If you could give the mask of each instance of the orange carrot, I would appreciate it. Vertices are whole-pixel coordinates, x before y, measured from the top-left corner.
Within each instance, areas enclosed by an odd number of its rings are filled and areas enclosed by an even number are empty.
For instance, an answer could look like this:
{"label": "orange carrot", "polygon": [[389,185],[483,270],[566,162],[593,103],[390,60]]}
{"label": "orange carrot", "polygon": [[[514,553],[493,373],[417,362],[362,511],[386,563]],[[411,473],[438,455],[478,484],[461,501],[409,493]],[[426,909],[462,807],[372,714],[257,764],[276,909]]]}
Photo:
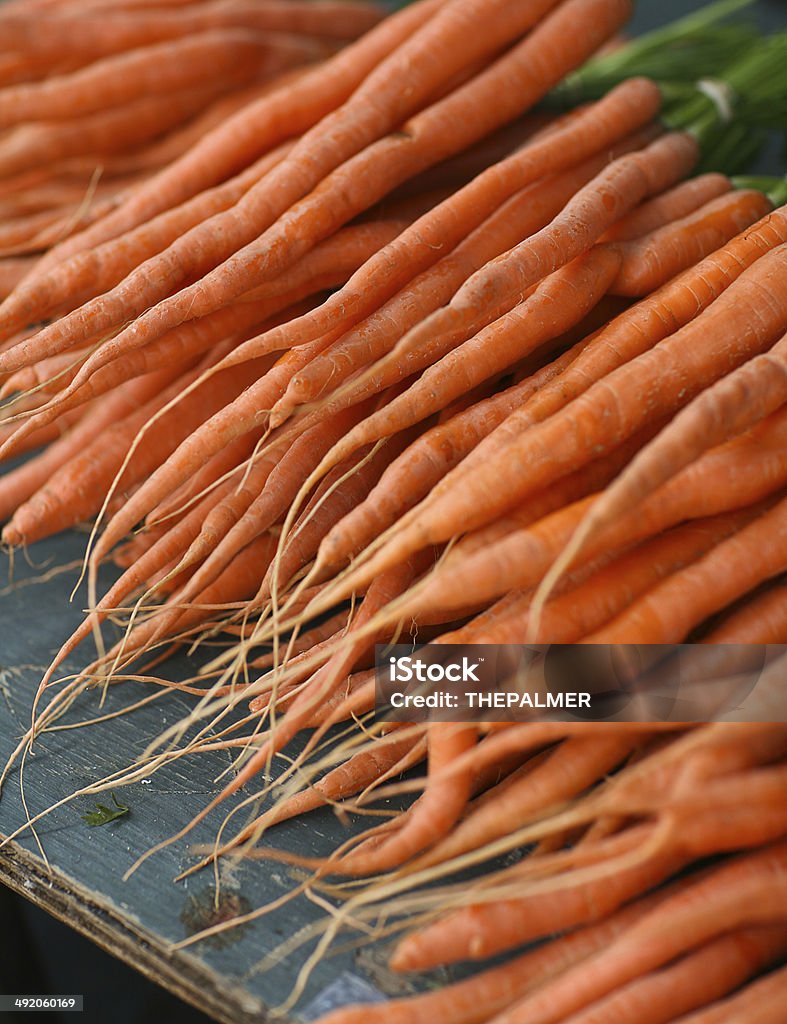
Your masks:
{"label": "orange carrot", "polygon": [[286,86],[241,111],[206,136],[203,141],[153,178],[115,212],[79,235],[58,246],[40,262],[37,273],[47,270],[66,257],[93,247],[135,227],[203,190],[217,184],[289,137],[299,135],[344,101],[376,66],[429,20],[444,5],[444,0],[422,0],[388,19],[357,42],[341,52],[324,66],[303,77],[292,87]]}
{"label": "orange carrot", "polygon": [[171,382],[177,371],[168,369],[130,383],[120,388],[105,402],[90,409],[79,424],[35,458],[0,477],[0,519],[4,520],[13,514],[16,508],[47,483],[55,471],[80,453],[114,423],[122,420],[152,399]]}
{"label": "orange carrot", "polygon": [[601,241],[627,242],[641,237],[664,226],[687,216],[717,197],[729,192],[733,186],[725,174],[707,173],[683,182],[646,201],[622,218],[603,235]]}
{"label": "orange carrot", "polygon": [[[10,544],[28,543],[86,519],[100,508],[105,492],[122,464],[132,440],[147,420],[197,377],[202,366],[181,376],[148,402],[102,433],[59,469],[31,499],[17,509],[11,521],[3,530],[3,539]],[[188,435],[211,411],[225,402],[255,376],[250,366],[251,372],[217,378],[209,396],[196,392],[191,401],[166,414],[159,424],[154,443],[151,437],[137,449],[125,469],[118,487],[128,486],[146,475],[169,455],[183,437]]]}
{"label": "orange carrot", "polygon": [[191,5],[189,10],[175,12],[166,8],[152,11],[113,11],[111,19],[91,11],[59,11],[44,21],[11,12],[2,20],[7,47],[30,53],[55,53],[62,49],[63,33],[69,34],[69,55],[78,53],[90,58],[135,49],[165,40],[221,28],[243,28],[272,34],[281,32],[332,37],[345,40],[355,37],[372,28],[381,18],[380,9],[370,4],[333,2],[316,4],[299,2],[273,3],[269,0],[264,4],[241,4],[203,3]]}
{"label": "orange carrot", "polygon": [[768,351],[743,364],[700,394],[676,416],[672,423],[645,447],[594,506],[552,571],[550,579],[555,578],[570,562],[593,533],[616,519],[635,503],[642,500],[710,447],[740,433],[787,404],[787,335]]}
{"label": "orange carrot", "polygon": [[[677,956],[740,924],[776,921],[784,912],[785,897],[783,875],[784,843],[735,859],[685,891],[663,902],[608,947],[500,1015],[495,1024],[516,1024],[521,1021],[537,1024],[551,1024],[584,1007],[644,973],[659,968]],[[766,889],[772,885],[770,897]]]}
{"label": "orange carrot", "polygon": [[677,643],[682,641],[692,629],[713,613],[722,609],[764,581],[787,571],[787,499],[784,499],[728,540],[722,542],[696,563],[664,581],[605,627],[584,640],[589,643],[616,643],[627,642],[648,643]]}
{"label": "orange carrot", "polygon": [[748,1024],[752,1021],[762,1024],[780,1024],[783,1020],[783,996],[784,986],[787,982],[787,967],[783,967],[750,984],[729,998],[713,1004],[707,1008],[680,1018],[676,1024]]}
{"label": "orange carrot", "polygon": [[204,32],[136,49],[101,60],[68,75],[57,75],[41,82],[0,89],[0,127],[5,128],[28,121],[72,119],[133,101],[147,95],[159,96],[198,86],[203,78],[203,68],[208,63],[211,68],[211,80],[218,86],[228,82],[236,84],[260,74],[274,74],[295,63],[301,63],[318,54],[316,46],[307,40],[277,40],[273,45],[264,37],[243,29],[225,29]]}
{"label": "orange carrot", "polygon": [[696,162],[699,152],[696,141],[685,133],[672,133],[654,141],[644,150],[619,157],[578,193],[557,218],[540,232],[488,263],[465,282],[448,305],[434,314],[413,331],[408,339],[410,349],[417,349],[421,342],[436,335],[444,339],[441,344],[450,347],[509,311],[522,299],[528,288],[590,248],[605,231],[646,197],[658,192],[687,174]]}
{"label": "orange carrot", "polygon": [[[787,457],[784,446],[787,435],[787,413],[779,413],[749,434],[715,449],[681,472],[630,513],[621,517],[590,541],[584,552],[584,560],[639,542],[688,519],[718,515],[762,501],[787,483]],[[515,587],[527,589],[536,585],[593,506],[595,499],[588,498],[556,511],[541,522],[531,523],[529,503],[523,506],[524,525],[496,537],[493,528],[479,531],[477,543],[467,546],[467,560],[454,560],[445,576],[434,573],[409,611],[413,612],[416,607],[436,605],[446,608],[455,607],[456,596],[472,585],[479,600],[487,600]],[[730,486],[712,488],[711,482],[729,478]],[[462,550],[463,541],[457,546],[457,557]]]}
{"label": "orange carrot", "polygon": [[[718,840],[707,832],[703,837],[690,819],[680,821],[687,835],[676,834],[668,850],[642,863],[570,888],[550,889],[514,900],[478,904],[455,912],[399,942],[391,962],[396,970],[421,969],[459,959],[478,959],[566,926],[599,919],[637,894],[657,884],[704,850],[728,850],[747,846],[747,835],[733,836],[730,827],[740,824],[732,819],[722,824],[718,816],[705,813],[704,827],[716,820]],[[641,934],[643,946],[651,933],[651,949],[656,955],[655,932],[662,938],[666,915],[675,909],[676,919],[686,920],[686,931],[674,930],[674,944],[657,954],[672,953],[663,960],[656,960],[643,969],[652,969],[718,932],[745,923],[762,923],[779,919],[779,896],[769,909],[761,900],[748,906],[735,900],[744,891],[720,893],[712,908],[702,912],[701,899],[709,889],[716,892],[727,878],[746,879],[749,893],[762,893],[762,880],[769,882],[784,850],[784,843],[730,861],[671,901],[667,900],[641,921],[642,933],[624,935],[618,948],[609,947],[598,955],[610,969],[610,982],[613,962],[627,946],[624,962],[636,958]],[[554,993],[544,990],[532,996],[539,1010]],[[557,983],[566,995],[575,978],[567,975]],[[584,1006],[583,1000],[560,1008],[564,1015]],[[762,829],[754,828],[755,846],[761,843]],[[610,987],[617,987],[626,980],[621,972]],[[584,999],[585,985],[579,985],[574,994]],[[585,976],[590,983],[594,976],[587,962]],[[718,927],[712,918],[715,911],[723,923]],[[597,990],[594,999],[609,991]],[[731,913],[725,918],[724,913],[729,905]],[[689,922],[689,909],[695,915]]]}
{"label": "orange carrot", "polygon": [[486,400],[470,406],[467,410],[432,428],[411,443],[400,457],[392,461],[366,499],[337,523],[320,545],[319,561],[322,566],[338,566],[360,551],[385,528],[395,523],[399,515],[429,493],[430,489],[506,416],[566,367],[578,354],[582,347],[581,343],[521,382]]}
{"label": "orange carrot", "polygon": [[773,963],[787,948],[787,926],[776,925],[736,930],[708,942],[671,965],[632,981],[587,1008],[565,1019],[567,1024],[664,1024],[675,1019],[675,1015],[703,1006],[729,993],[759,971]]}
{"label": "orange carrot", "polygon": [[[399,293],[327,349],[294,378],[282,400],[277,404],[278,418],[283,420],[294,406],[316,399],[329,384],[333,390],[354,371],[390,352],[393,343],[422,319],[449,299],[456,289],[471,273],[518,241],[548,224],[581,185],[602,169],[610,157],[635,146],[641,140],[638,134],[606,153],[594,156],[563,173],[537,182],[516,193],[435,265],[423,272]],[[377,387],[393,383],[401,374],[401,363],[396,349],[385,361],[374,368]],[[345,401],[358,394],[358,385],[354,385]],[[389,363],[397,371],[386,376],[384,369]]]}
{"label": "orange carrot", "polygon": [[614,294],[633,296],[646,296],[675,275],[694,265],[729,241],[768,212],[772,205],[764,194],[755,190],[744,190],[726,194],[709,202],[705,206],[637,241],[625,243],[621,246],[623,261],[620,271],[610,290]]}
{"label": "orange carrot", "polygon": [[[268,320],[275,314],[294,305],[304,298],[324,289],[342,283],[354,268],[404,226],[400,220],[367,223],[344,230],[309,253],[293,271],[270,283],[243,296],[242,301],[199,320],[186,322],[142,348],[126,350],[111,338],[102,344],[97,367],[89,376],[76,366],[58,378],[59,385],[69,384],[47,406],[30,418],[4,450],[7,455],[31,431],[36,430],[64,411],[101,393],[131,375],[141,373],[203,349],[231,332],[241,342],[253,324]],[[41,360],[37,365],[42,366],[50,361]],[[63,359],[67,366],[68,352]]]}
{"label": "orange carrot", "polygon": [[[600,453],[621,442],[649,422],[678,410],[704,389],[774,343],[787,328],[787,297],[779,294],[776,284],[783,270],[787,247],[779,247],[764,255],[710,306],[703,314],[651,350],[620,367],[550,419],[530,429],[475,470],[471,485],[433,499],[427,512],[418,505],[401,523],[396,536],[359,571],[347,577],[342,586],[355,586],[385,566],[430,543],[439,543],[458,533],[483,525],[537,490],[588,461],[589,452]],[[745,338],[730,326],[742,317],[751,327]],[[478,493],[484,495],[482,506],[477,499]]]}
{"label": "orange carrot", "polygon": [[612,735],[598,739],[592,735],[569,738],[548,755],[546,759],[498,796],[493,796],[482,806],[468,814],[449,835],[410,866],[413,871],[457,857],[469,850],[474,850],[523,825],[536,813],[577,795],[598,781],[625,759],[639,740],[624,733],[619,736]]}
{"label": "orange carrot", "polygon": [[[472,779],[469,775],[461,774],[446,783],[428,777],[424,793],[402,827],[386,840],[369,850],[359,849],[331,862],[331,870],[345,874],[359,875],[377,873],[400,864],[445,836],[463,811],[469,797]],[[470,748],[476,743],[476,727],[444,723],[430,723],[428,733],[429,759],[429,772],[437,773],[458,754]]]}
{"label": "orange carrot", "polygon": [[702,638],[702,643],[725,644],[787,644],[787,584],[777,582],[744,602]]}
{"label": "orange carrot", "polygon": [[38,166],[43,162],[59,160],[75,155],[113,153],[131,149],[173,127],[195,113],[222,91],[222,85],[204,85],[171,93],[163,105],[158,97],[144,97],[125,104],[115,109],[75,119],[55,122],[39,122],[17,128],[6,136],[0,158],[0,176],[6,177]]}
{"label": "orange carrot", "polygon": [[[756,513],[751,509],[739,513],[698,520],[664,533],[601,567],[582,582],[550,600],[540,613],[537,631],[538,642],[554,644],[578,642],[622,613],[635,600],[668,577],[690,565],[710,548],[746,525]],[[526,594],[516,601],[489,627],[474,631],[474,643],[521,643],[533,627],[531,619],[531,595]]]}
{"label": "orange carrot", "polygon": [[[400,122],[401,115],[414,107],[422,90],[427,95],[436,69],[413,81],[411,55],[407,45],[369,77],[350,102],[301,139],[286,158],[242,198],[235,208],[175,244],[190,251],[190,271],[197,259],[204,277],[146,311],[118,336],[122,345],[139,345],[154,339],[168,328],[221,307],[246,290],[285,271],[307,250],[378,200],[406,178],[452,154],[521,113],[577,63],[628,13],[629,0],[568,0],[520,43],[475,78],[407,121],[404,130],[387,136],[358,153],[358,148]],[[484,21],[485,30],[473,47],[490,48],[513,32],[512,24],[529,24],[556,0],[535,0],[524,8],[506,9],[506,16]],[[413,41],[414,50],[432,44],[438,30],[444,60],[453,34],[461,24],[466,51],[470,37],[460,11],[452,5],[445,27],[440,13]],[[379,77],[388,78],[391,60],[410,68],[406,98],[393,105],[389,90],[376,97]],[[563,39],[560,51],[552,51],[557,63],[535,74],[532,54],[548,50],[555,37]],[[573,35],[571,48],[566,45],[566,28],[583,11],[594,34]],[[146,304],[155,301],[150,280],[146,276]],[[343,126],[351,112],[353,129],[345,135]],[[82,372],[88,374],[94,365],[89,360]],[[365,101],[368,95],[376,96],[374,103]],[[485,0],[493,6],[503,0]]]}
{"label": "orange carrot", "polygon": [[[472,233],[504,203],[521,190],[545,176],[557,175],[603,152],[649,122],[660,108],[660,93],[648,79],[630,79],[609,93],[607,97],[529,142],[520,152],[492,167],[417,222],[369,262],[333,297],[311,316],[286,326],[286,344],[301,344],[321,337],[334,326],[338,316],[348,328],[378,309],[407,283],[436,263],[439,258]],[[240,349],[235,358],[245,357],[246,353]]]}
{"label": "orange carrot", "polygon": [[133,269],[149,257],[162,250],[179,236],[211,214],[232,205],[248,187],[285,155],[290,144],[283,144],[222,185],[217,186],[176,207],[161,214],[119,238],[79,253],[62,261],[45,274],[38,265],[34,274],[19,287],[0,308],[0,330],[4,336],[19,327],[44,318],[54,310],[71,311],[82,301],[113,288]]}
{"label": "orange carrot", "polygon": [[663,893],[652,894],[626,906],[598,922],[557,938],[498,966],[429,992],[376,1004],[340,1008],[322,1019],[321,1024],[431,1024],[436,1020],[449,1020],[454,1024],[481,1024],[516,1000],[602,949],[655,906],[667,893],[686,886],[686,881],[675,883]]}
{"label": "orange carrot", "polygon": [[353,450],[421,420],[496,373],[500,372],[571,327],[586,315],[605,292],[618,270],[619,262],[616,253],[597,247],[545,279],[529,298],[427,369],[419,380],[404,393],[358,425],[330,454],[329,466],[347,457]]}
{"label": "orange carrot", "polygon": [[780,208],[699,264],[616,318],[608,327],[598,332],[580,358],[551,384],[542,389],[524,408],[511,416],[485,441],[481,443],[461,467],[436,488],[436,495],[451,487],[465,472],[473,472],[512,439],[521,435],[528,428],[562,409],[600,379],[668,337],[672,333],[695,319],[766,252],[787,240],[787,208]]}

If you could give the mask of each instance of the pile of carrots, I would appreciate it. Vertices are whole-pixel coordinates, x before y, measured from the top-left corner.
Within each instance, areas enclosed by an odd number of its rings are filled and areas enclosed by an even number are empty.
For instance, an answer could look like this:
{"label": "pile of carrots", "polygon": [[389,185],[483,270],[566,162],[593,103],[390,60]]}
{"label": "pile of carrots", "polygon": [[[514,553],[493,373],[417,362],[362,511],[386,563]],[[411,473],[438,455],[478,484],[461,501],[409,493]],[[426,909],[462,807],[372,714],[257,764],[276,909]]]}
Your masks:
{"label": "pile of carrots", "polygon": [[[787,193],[785,180],[735,178],[787,111],[787,34],[761,39],[749,27],[719,22],[744,2],[729,0],[632,44],[621,39],[631,0],[418,0],[394,14],[350,0],[15,0],[0,7],[0,460],[18,459],[0,478],[2,541],[12,549],[88,522],[86,616],[44,675],[18,755],[62,719],[87,688],[143,679],[153,691],[194,693],[194,713],[165,731],[109,787],[132,781],[175,759],[222,746],[238,754],[238,772],[174,841],[247,786],[200,866],[220,856],[276,857],[313,869],[313,886],[340,904],[303,973],[345,923],[393,918],[418,925],[393,951],[397,971],[483,958],[560,931],[561,939],[436,993],[332,1015],[331,1021],[556,1022],[783,1021],[784,971],[751,982],[787,951],[786,727],[778,723],[785,652],[767,664],[758,689],[760,724],[374,724],[374,646],[409,638],[444,643],[787,644]],[[328,804],[359,813],[392,792],[419,791],[410,808],[354,835],[327,860],[309,862],[266,844],[275,823]],[[180,646],[212,650],[195,679],[164,679],[155,668]],[[63,663],[91,636],[98,654],[77,673],[58,678]],[[426,884],[481,863],[487,868],[473,883]],[[104,595],[98,592],[98,567],[111,558],[122,571]],[[533,853],[497,870],[490,858],[535,842]],[[256,778],[282,757],[276,781],[253,793]],[[305,731],[305,749],[294,759],[284,751]]]}

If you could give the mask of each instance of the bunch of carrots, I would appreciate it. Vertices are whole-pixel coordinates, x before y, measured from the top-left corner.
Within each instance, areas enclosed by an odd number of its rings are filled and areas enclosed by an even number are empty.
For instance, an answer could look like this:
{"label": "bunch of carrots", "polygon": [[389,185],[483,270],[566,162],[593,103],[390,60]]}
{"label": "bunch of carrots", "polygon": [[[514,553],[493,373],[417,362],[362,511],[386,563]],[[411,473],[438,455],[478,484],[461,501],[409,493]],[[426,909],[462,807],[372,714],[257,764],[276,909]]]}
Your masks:
{"label": "bunch of carrots", "polygon": [[[205,749],[234,749],[239,771],[173,842],[246,786],[199,867],[221,856],[276,857],[314,869],[312,884],[340,903],[303,974],[343,924],[399,914],[397,927],[419,923],[392,953],[398,971],[483,958],[559,931],[561,939],[437,993],[332,1016],[331,1021],[559,1022],[777,1021],[782,971],[735,992],[787,951],[785,726],[770,724],[374,724],[374,647],[406,636],[441,643],[675,644],[736,645],[787,644],[787,192],[785,180],[736,178],[787,111],[787,34],[767,37],[721,19],[746,3],[728,0],[631,44],[620,39],[631,0],[420,0],[391,15],[354,0],[16,0],[0,7],[0,460],[26,456],[0,477],[2,540],[13,549],[87,522],[87,614],[43,677],[18,755],[69,712],[86,688],[141,678],[156,696],[174,688],[196,696],[193,713],[153,739],[136,764],[104,782],[113,787]],[[309,862],[261,843],[275,823],[329,804],[359,813],[392,792],[419,791],[409,809],[354,835],[328,859]],[[174,647],[222,645],[190,681],[154,673]],[[777,720],[784,657],[767,665],[758,690],[762,719]],[[89,666],[58,679],[57,670],[91,636],[98,652]],[[478,863],[487,868],[472,885],[421,886]],[[532,842],[532,855],[500,871],[488,860]],[[98,567],[111,558],[122,570],[105,594],[98,594]],[[281,756],[286,767],[260,790],[254,781]],[[306,731],[298,757],[284,750]],[[124,627],[107,645],[107,623]]]}

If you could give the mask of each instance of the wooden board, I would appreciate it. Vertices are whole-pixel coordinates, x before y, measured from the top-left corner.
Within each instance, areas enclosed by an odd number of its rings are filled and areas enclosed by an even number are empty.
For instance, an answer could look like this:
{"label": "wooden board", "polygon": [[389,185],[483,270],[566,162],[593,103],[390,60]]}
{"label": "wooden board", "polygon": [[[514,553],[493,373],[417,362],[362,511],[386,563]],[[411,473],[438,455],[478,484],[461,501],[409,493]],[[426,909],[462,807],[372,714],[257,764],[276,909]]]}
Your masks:
{"label": "wooden board", "polygon": [[[44,817],[35,828],[38,842],[28,831],[0,850],[0,880],[172,991],[226,1024],[268,1020],[268,1009],[281,1003],[290,991],[311,944],[297,950],[270,969],[259,973],[254,967],[281,942],[309,924],[325,918],[324,912],[303,897],[230,934],[220,946],[204,943],[174,952],[170,945],[188,937],[198,922],[209,924],[214,890],[208,871],[175,884],[172,878],[194,861],[184,841],[149,859],[125,882],[122,876],[140,854],[178,830],[220,788],[215,779],[231,767],[227,753],[213,753],[175,763],[114,792],[131,809],[128,816],[102,827],[90,828],[80,818],[110,796],[80,796]],[[85,535],[71,534],[35,546],[36,569],[17,558],[14,587],[0,590],[0,762],[4,763],[28,724],[32,699],[44,668],[68,631],[80,621],[79,601],[69,605],[68,596],[77,574],[75,565],[45,582],[34,582],[54,567],[76,562],[84,548]],[[160,730],[193,707],[194,698],[170,692],[149,706],[96,725],[45,735],[25,762],[22,777],[28,810],[32,816],[108,774],[125,769]],[[383,969],[380,949],[363,968],[352,951],[330,957],[317,967],[299,1004],[299,1019],[309,1019],[328,1004],[381,997],[382,990],[398,991],[403,983]],[[221,885],[226,913],[259,907],[288,893],[296,884],[285,867],[264,862],[245,865]],[[277,828],[276,843],[307,855],[327,854],[348,833],[329,810]],[[25,821],[18,763],[7,779],[0,801],[0,834],[8,836]],[[111,688],[103,714],[129,706],[150,691],[135,682]],[[100,691],[92,689],[69,711],[68,722],[99,715]],[[223,816],[220,812],[194,831],[191,842],[212,842]],[[167,667],[167,675],[181,678],[194,669],[183,659]],[[84,655],[68,662],[73,669],[84,663]]]}

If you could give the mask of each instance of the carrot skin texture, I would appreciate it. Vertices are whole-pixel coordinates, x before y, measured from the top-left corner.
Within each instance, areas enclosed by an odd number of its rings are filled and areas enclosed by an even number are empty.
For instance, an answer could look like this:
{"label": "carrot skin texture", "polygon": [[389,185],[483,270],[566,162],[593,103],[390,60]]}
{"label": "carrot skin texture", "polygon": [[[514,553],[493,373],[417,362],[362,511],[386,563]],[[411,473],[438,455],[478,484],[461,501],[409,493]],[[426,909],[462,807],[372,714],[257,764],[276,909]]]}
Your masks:
{"label": "carrot skin texture", "polygon": [[[625,515],[589,540],[582,561],[598,556],[606,550],[618,550],[672,528],[683,520],[720,515],[764,500],[787,483],[787,413],[780,413],[747,435],[712,450],[679,473]],[[478,542],[462,561],[458,560],[464,541],[457,546],[457,556],[450,569],[452,579],[436,574],[409,611],[432,604],[453,608],[456,594],[472,582],[479,599],[491,599],[511,589],[534,587],[593,507],[594,499],[586,498],[565,507],[539,522],[529,522],[529,502],[512,514],[510,531],[496,541],[493,528],[479,531]],[[713,489],[710,484],[721,476],[729,478],[731,486]],[[515,525],[520,514],[526,518],[521,528]]]}
{"label": "carrot skin texture", "polygon": [[715,612],[721,610],[763,582],[787,571],[787,498],[763,514],[738,533],[720,544],[694,565],[666,580],[601,630],[584,640],[588,643],[626,643],[634,635],[640,643],[675,643],[683,641],[691,630]]}
{"label": "carrot skin texture", "polygon": [[347,98],[373,68],[430,19],[443,5],[442,0],[425,0],[389,19],[332,59],[327,68],[318,69],[291,88],[287,87],[270,96],[263,97],[249,109],[240,111],[172,165],[153,177],[142,190],[112,214],[86,231],[54,248],[39,264],[37,274],[47,270],[66,257],[95,246],[127,231],[223,180],[290,136],[297,135],[308,129]]}
{"label": "carrot skin texture", "polygon": [[[453,492],[432,500],[428,515],[417,506],[387,552],[384,548],[360,571],[364,574],[377,571],[391,559],[482,525],[521,502],[525,497],[575,468],[591,445],[596,454],[627,438],[650,420],[674,412],[715,381],[773,344],[787,325],[787,296],[774,291],[787,259],[787,246],[768,252],[698,318],[655,347],[619,368],[553,417],[526,432],[474,471],[473,488]],[[730,318],[744,317],[751,327],[745,340],[730,328]],[[477,494],[484,494],[483,508],[478,505]],[[500,479],[506,479],[507,487],[500,487]],[[358,583],[351,575],[346,582]],[[716,340],[723,338],[723,349]]]}
{"label": "carrot skin texture", "polygon": [[766,215],[773,207],[761,191],[749,190],[725,194],[679,221],[654,232],[649,236],[637,241],[625,243],[621,248],[623,258],[620,271],[610,290],[612,294],[634,297],[645,296],[679,273],[693,266]]}
{"label": "carrot skin texture", "polygon": [[526,429],[559,411],[604,377],[690,323],[705,310],[760,257],[787,240],[787,208],[782,207],[699,264],[616,318],[593,338],[580,358],[552,384],[548,385],[521,410],[510,417],[450,476],[436,486],[435,497],[449,489],[463,473],[473,471]]}

